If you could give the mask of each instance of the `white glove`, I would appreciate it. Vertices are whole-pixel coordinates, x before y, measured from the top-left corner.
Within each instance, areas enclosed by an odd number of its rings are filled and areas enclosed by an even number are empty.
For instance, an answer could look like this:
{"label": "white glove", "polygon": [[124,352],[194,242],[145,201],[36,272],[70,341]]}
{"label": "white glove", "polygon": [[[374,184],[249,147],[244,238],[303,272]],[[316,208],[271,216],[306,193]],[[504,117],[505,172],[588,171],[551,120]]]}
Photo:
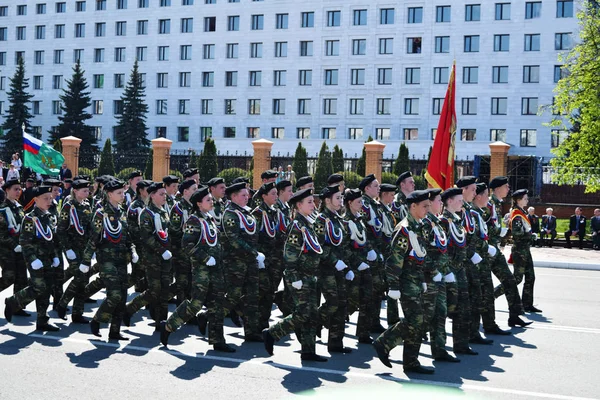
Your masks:
{"label": "white glove", "polygon": [[350,272],[349,270],[345,276],[345,279],[351,281],[353,280],[355,276],[352,270],[350,270]]}
{"label": "white glove", "polygon": [[51,265],[53,267],[59,267],[60,263],[60,262],[59,258],[55,257],[54,256],[53,261]]}
{"label": "white glove", "polygon": [[42,268],[43,266],[41,260],[37,259],[35,259],[31,264],[32,269],[34,270],[38,270]]}
{"label": "white glove", "polygon": [[508,232],[508,228],[504,227],[502,227],[500,233],[500,237],[505,237]]}
{"label": "white glove", "polygon": [[258,269],[265,269],[265,265],[264,261],[258,261]]}
{"label": "white glove", "polygon": [[262,262],[264,262],[265,258],[264,254],[260,252],[258,252],[256,259],[259,263]]}
{"label": "white glove", "polygon": [[216,265],[216,261],[214,257],[210,256],[206,263],[207,266],[214,266]]}
{"label": "white glove", "polygon": [[377,258],[377,254],[374,250],[370,250],[367,254],[367,260],[370,261],[375,261]]}
{"label": "white glove", "polygon": [[21,245],[17,245],[14,249],[14,252],[17,253],[21,253],[22,251],[22,247]]}
{"label": "white glove", "polygon": [[341,271],[348,267],[347,266],[342,260],[338,260],[335,265],[336,270],[339,271]]}
{"label": "white glove", "polygon": [[162,258],[165,260],[170,260],[172,258],[172,254],[169,250],[165,250],[162,254]]}
{"label": "white glove", "polygon": [[300,280],[296,281],[291,284],[293,288],[298,289],[296,290],[301,290],[302,286],[302,282],[303,281]]}
{"label": "white glove", "polygon": [[537,241],[538,239],[538,235],[537,233],[533,233],[532,236],[533,236],[533,240]]}
{"label": "white glove", "polygon": [[138,252],[133,251],[132,253],[131,262],[135,264],[136,263],[139,261],[139,257],[137,253]]}
{"label": "white glove", "polygon": [[74,251],[71,249],[70,249],[66,251],[66,256],[68,260],[74,260],[76,259],[76,255]]}
{"label": "white glove", "polygon": [[363,262],[362,261],[358,268],[358,271],[363,271],[370,268],[371,267],[367,264]]}
{"label": "white glove", "polygon": [[79,269],[83,274],[84,272],[84,274],[89,272],[90,268],[91,267],[84,264],[80,264]]}
{"label": "white glove", "polygon": [[427,285],[424,281],[422,284],[423,293],[426,293],[427,291]]}
{"label": "white glove", "polygon": [[389,291],[388,292],[388,297],[389,297],[394,300],[398,300],[400,298],[401,294],[399,290],[391,290]]}
{"label": "white glove", "polygon": [[497,250],[494,246],[490,245],[488,245],[488,254],[492,257],[496,256]]}
{"label": "white glove", "polygon": [[91,264],[95,264],[97,261],[96,257],[96,253],[93,253],[92,257],[90,261],[91,261]]}
{"label": "white glove", "polygon": [[482,261],[482,260],[481,256],[477,253],[475,253],[471,258],[472,263],[476,265]]}
{"label": "white glove", "polygon": [[384,261],[384,259],[383,254],[379,254],[380,261]]}
{"label": "white glove", "polygon": [[451,272],[444,276],[444,281],[447,283],[455,283],[456,281],[455,275]]}
{"label": "white glove", "polygon": [[439,273],[437,274],[432,278],[433,282],[440,282],[442,281],[442,277],[441,273],[437,272]]}

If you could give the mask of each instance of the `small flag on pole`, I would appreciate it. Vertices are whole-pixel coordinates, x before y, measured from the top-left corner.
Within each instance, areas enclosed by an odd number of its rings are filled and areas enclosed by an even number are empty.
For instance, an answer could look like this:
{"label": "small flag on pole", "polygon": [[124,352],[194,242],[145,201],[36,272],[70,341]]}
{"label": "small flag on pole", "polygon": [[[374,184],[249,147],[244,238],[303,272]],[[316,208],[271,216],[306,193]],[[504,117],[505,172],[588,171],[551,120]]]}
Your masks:
{"label": "small flag on pole", "polygon": [[25,132],[25,125],[23,124],[22,128],[23,132],[24,148],[24,167],[30,167],[34,172],[47,175],[59,175],[60,169],[64,161],[63,155],[38,139],[30,135]]}

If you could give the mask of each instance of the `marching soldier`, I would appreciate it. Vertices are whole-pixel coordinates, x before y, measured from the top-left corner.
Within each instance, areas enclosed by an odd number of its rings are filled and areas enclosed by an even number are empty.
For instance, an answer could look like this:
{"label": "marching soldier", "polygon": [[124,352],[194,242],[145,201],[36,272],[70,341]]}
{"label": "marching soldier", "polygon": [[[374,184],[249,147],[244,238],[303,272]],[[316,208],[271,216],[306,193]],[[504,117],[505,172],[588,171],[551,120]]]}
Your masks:
{"label": "marching soldier", "polygon": [[171,175],[167,175],[162,179],[166,193],[166,202],[165,207],[166,211],[170,214],[171,210],[176,202],[175,197],[177,193],[179,184],[179,177]]}
{"label": "marching soldier", "polygon": [[224,179],[219,177],[216,177],[209,180],[207,184],[214,201],[214,208],[209,212],[215,220],[215,222],[221,233],[222,231],[222,218],[224,213],[227,206],[227,200],[225,196],[226,185]]}
{"label": "marching soldier", "polygon": [[415,184],[414,179],[410,171],[406,171],[399,175],[398,179],[396,181],[396,186],[399,188],[394,201],[392,204],[392,211],[394,212],[396,220],[400,221],[407,217],[408,211],[408,207],[406,201],[407,196],[415,190]]}
{"label": "marching soldier", "polygon": [[128,187],[125,193],[125,207],[128,208],[131,204],[136,196],[137,183],[143,179],[142,172],[137,170],[129,174],[128,179]]}
{"label": "marching soldier", "polygon": [[[392,211],[392,204],[394,200],[396,190],[396,186],[389,184],[380,184],[380,199],[382,218],[382,228],[383,252],[384,261],[388,257],[391,251],[391,247],[395,226],[400,221],[395,219],[397,214]],[[385,297],[387,306],[386,309],[388,327],[399,321],[399,313],[398,300],[392,299],[386,295]],[[387,293],[387,274],[384,273],[386,291]]]}
{"label": "marching soldier", "polygon": [[[288,203],[293,194],[291,181],[287,180],[282,180],[276,184],[278,194],[278,198],[274,206],[277,210],[278,226],[279,231],[277,248],[279,249],[283,248],[286,240],[288,227],[291,222],[291,209]],[[285,279],[284,282],[284,289],[276,292],[274,296],[274,302],[282,313],[284,317],[292,312],[291,307],[292,302],[288,287],[285,284]],[[278,288],[283,276],[284,264],[282,258],[281,260],[279,274],[279,279],[275,282],[273,282],[273,287]]]}
{"label": "marching soldier", "polygon": [[[128,228],[131,235],[131,239],[136,247],[138,249],[142,248],[140,232],[139,220],[141,213],[146,206],[148,195],[147,190],[153,182],[147,180],[140,180],[136,182],[135,196],[127,209],[127,216]],[[132,269],[131,278],[134,283],[134,290],[139,293],[143,292],[147,287],[145,280],[145,274],[146,256],[145,252],[141,252],[140,260],[138,263],[132,264]]]}
{"label": "marching soldier", "polygon": [[[275,183],[276,179],[278,175],[277,171],[271,170],[266,170],[261,175],[261,185],[269,183]],[[261,196],[258,192],[255,192],[249,205],[253,209],[260,206],[262,201]]]}
{"label": "marching soldier", "polygon": [[345,183],[343,175],[336,173],[329,176],[327,182],[327,186],[339,186],[339,191],[340,193],[344,193],[345,189]]}
{"label": "marching soldier", "polygon": [[183,180],[190,180],[188,179],[194,180],[199,186],[200,182],[200,178],[199,176],[198,169],[197,168],[192,168],[185,170],[183,173]]}
{"label": "marching soldier", "polygon": [[[53,281],[54,285],[51,290],[51,294],[53,299],[53,309],[56,311],[60,300],[63,294],[64,272],[64,263],[62,254],[59,250],[59,266],[49,272],[55,274]],[[56,228],[58,224],[59,216],[61,205],[58,200],[60,196],[62,184],[60,180],[56,179],[46,179],[43,184],[46,186],[51,186],[52,190],[53,202],[49,210],[50,214],[53,219],[53,226]]]}

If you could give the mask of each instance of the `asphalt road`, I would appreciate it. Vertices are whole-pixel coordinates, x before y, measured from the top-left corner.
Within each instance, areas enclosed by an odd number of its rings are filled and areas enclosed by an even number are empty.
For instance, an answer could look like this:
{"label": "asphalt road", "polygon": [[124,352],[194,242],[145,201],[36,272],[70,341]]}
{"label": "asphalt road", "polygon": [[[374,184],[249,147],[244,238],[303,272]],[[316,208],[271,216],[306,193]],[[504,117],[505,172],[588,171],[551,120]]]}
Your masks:
{"label": "asphalt road", "polygon": [[[190,398],[230,399],[237,395],[243,399],[276,399],[307,395],[319,398],[363,399],[383,396],[445,398],[522,399],[531,398],[600,398],[600,382],[596,378],[599,364],[600,302],[596,289],[600,284],[600,272],[541,268],[537,270],[536,303],[544,314],[528,316],[536,322],[526,329],[513,329],[514,336],[498,337],[492,346],[475,346],[479,356],[463,356],[460,364],[440,364],[431,361],[429,344],[421,346],[421,364],[436,366],[436,373],[429,377],[404,375],[401,364],[402,346],[391,352],[394,369],[385,368],[375,357],[371,345],[361,345],[350,355],[333,355],[327,363],[301,363],[295,336],[284,339],[276,345],[274,357],[267,357],[262,344],[242,344],[243,333],[226,321],[226,339],[238,349],[233,355],[214,352],[194,326],[186,326],[172,335],[168,350],[161,346],[158,337],[143,311],[133,318],[134,326],[121,331],[132,340],[124,343],[107,342],[108,329],[102,329],[103,339],[97,339],[88,333],[88,327],[74,326],[59,320],[51,311],[52,321],[62,327],[60,333],[35,333],[35,318],[14,317],[12,325],[0,316],[0,399],[94,399],[123,398],[127,399]],[[504,329],[508,318],[506,301],[502,298],[497,301],[497,320]],[[354,315],[347,329],[346,346],[357,348]],[[318,342],[317,353],[328,355],[325,344]],[[97,306],[86,305],[86,316],[90,317]],[[1,305],[8,293],[0,293]]]}

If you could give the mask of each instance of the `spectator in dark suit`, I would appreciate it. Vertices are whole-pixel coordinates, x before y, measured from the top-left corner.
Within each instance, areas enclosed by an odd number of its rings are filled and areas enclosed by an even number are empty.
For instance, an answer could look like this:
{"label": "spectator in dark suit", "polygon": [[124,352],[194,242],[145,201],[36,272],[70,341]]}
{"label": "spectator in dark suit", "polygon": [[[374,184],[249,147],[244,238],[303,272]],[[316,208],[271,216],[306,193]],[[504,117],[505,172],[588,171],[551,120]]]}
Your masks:
{"label": "spectator in dark suit", "polygon": [[61,168],[59,174],[59,176],[60,180],[64,182],[65,179],[72,179],[72,174],[71,170],[67,168],[67,164],[65,163],[64,163]]}
{"label": "spectator in dark suit", "polygon": [[[557,235],[556,226],[556,218],[553,214],[553,208],[546,208],[546,215],[542,216],[541,229],[541,235],[542,243],[546,243],[551,248]],[[550,236],[549,242],[546,242],[546,236]]]}
{"label": "spectator in dark suit", "polygon": [[567,242],[567,248],[571,248],[571,236],[578,236],[579,248],[582,249],[583,247],[583,242],[585,237],[586,221],[585,217],[582,214],[582,210],[579,206],[575,210],[575,214],[570,217],[569,231],[565,232],[565,238]]}
{"label": "spectator in dark suit", "polygon": [[591,223],[590,223],[592,234],[593,244],[593,248],[596,250],[600,250],[600,208],[599,210],[598,208],[594,210],[594,215],[591,219]]}
{"label": "spectator in dark suit", "polygon": [[536,238],[534,244],[535,245],[539,247],[541,242],[540,241],[540,218],[535,213],[535,208],[533,207],[529,207],[528,210],[528,218],[531,225],[531,232],[536,235],[535,236]]}

